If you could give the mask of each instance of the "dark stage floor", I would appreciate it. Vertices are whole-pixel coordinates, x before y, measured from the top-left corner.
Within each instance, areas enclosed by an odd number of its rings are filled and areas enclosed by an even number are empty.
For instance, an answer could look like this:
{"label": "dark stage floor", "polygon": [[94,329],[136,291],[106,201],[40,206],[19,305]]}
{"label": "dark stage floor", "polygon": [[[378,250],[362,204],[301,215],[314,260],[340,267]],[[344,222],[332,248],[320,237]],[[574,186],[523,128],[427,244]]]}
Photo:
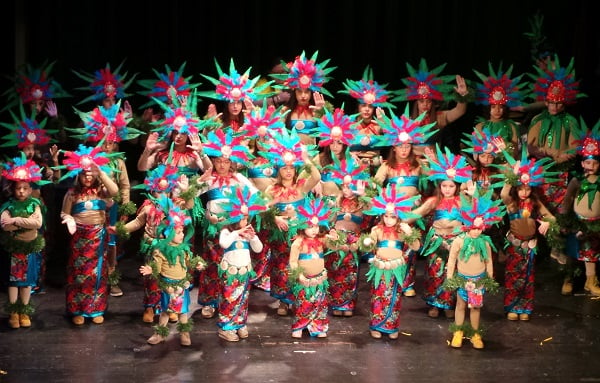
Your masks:
{"label": "dark stage floor", "polygon": [[[359,307],[354,318],[331,317],[329,336],[323,339],[304,337],[298,341],[290,336],[291,317],[276,316],[276,303],[262,290],[253,290],[250,297],[249,338],[236,343],[229,343],[218,338],[216,331],[216,319],[202,319],[197,305],[193,305],[195,326],[192,335],[192,347],[181,347],[174,326],[167,343],[151,346],[145,342],[152,333],[151,325],[141,322],[141,282],[137,274],[138,258],[127,255],[119,264],[124,277],[121,285],[126,294],[118,298],[111,297],[105,323],[101,325],[87,324],[76,328],[64,314],[64,291],[59,273],[50,277],[47,293],[34,296],[33,302],[37,308],[31,329],[8,329],[6,314],[2,315],[0,323],[0,382],[32,383],[37,382],[354,382],[439,382],[447,383],[486,382],[600,382],[600,300],[584,294],[581,284],[577,286],[575,296],[560,296],[561,277],[552,260],[544,260],[538,263],[536,308],[530,322],[508,321],[502,311],[501,293],[487,296],[481,319],[488,332],[484,335],[485,349],[475,351],[467,340],[461,349],[450,349],[448,326],[452,321],[442,316],[435,319],[426,316],[427,308],[419,297],[404,298],[400,338],[396,340],[370,338],[368,327],[368,291],[364,276],[367,268],[363,263]],[[4,290],[0,295],[0,304],[8,299]],[[417,286],[419,291],[422,275],[418,275]],[[497,275],[502,276],[501,264],[497,269]],[[191,294],[195,302],[196,289]]]}

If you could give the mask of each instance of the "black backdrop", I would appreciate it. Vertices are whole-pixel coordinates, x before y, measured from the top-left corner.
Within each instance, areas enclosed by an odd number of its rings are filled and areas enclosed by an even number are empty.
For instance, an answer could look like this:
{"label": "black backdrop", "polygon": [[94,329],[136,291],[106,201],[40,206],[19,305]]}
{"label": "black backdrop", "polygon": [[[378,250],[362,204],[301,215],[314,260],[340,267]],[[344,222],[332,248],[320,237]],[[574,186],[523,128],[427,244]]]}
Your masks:
{"label": "black backdrop", "polygon": [[[163,71],[165,63],[176,69],[186,60],[185,76],[190,76],[206,90],[211,85],[198,74],[216,75],[213,57],[225,68],[232,57],[239,71],[252,67],[251,75],[265,74],[278,57],[289,61],[304,50],[309,56],[318,49],[320,61],[330,57],[332,66],[338,66],[326,88],[335,94],[345,78],[359,79],[366,65],[370,64],[379,83],[389,83],[389,89],[402,88],[400,78],[406,75],[406,61],[416,66],[420,57],[426,58],[430,68],[447,62],[445,74],[457,73],[474,80],[473,68],[486,73],[488,61],[514,65],[513,75],[531,71],[530,42],[522,33],[530,30],[529,20],[538,9],[544,16],[544,32],[565,65],[574,56],[581,89],[590,96],[572,109],[572,113],[582,115],[593,125],[600,115],[596,106],[600,87],[600,37],[597,15],[591,11],[592,2],[580,0],[560,1],[397,1],[391,0],[297,1],[190,1],[176,0],[120,1],[14,0],[3,3],[1,17],[2,48],[5,53],[0,69],[3,74],[13,75],[16,66],[24,62],[39,66],[44,60],[57,61],[53,75],[75,97],[59,101],[59,109],[70,118],[76,118],[70,107],[88,95],[73,88],[87,85],[71,73],[71,69],[92,72],[110,62],[113,68],[125,59],[124,67],[130,74],[138,72],[138,78],[153,78],[152,68]],[[10,82],[2,77],[0,84],[2,90],[10,88]],[[347,99],[337,94],[333,104],[338,106]],[[143,104],[146,100],[132,98],[133,107]],[[130,91],[140,90],[134,83]]]}

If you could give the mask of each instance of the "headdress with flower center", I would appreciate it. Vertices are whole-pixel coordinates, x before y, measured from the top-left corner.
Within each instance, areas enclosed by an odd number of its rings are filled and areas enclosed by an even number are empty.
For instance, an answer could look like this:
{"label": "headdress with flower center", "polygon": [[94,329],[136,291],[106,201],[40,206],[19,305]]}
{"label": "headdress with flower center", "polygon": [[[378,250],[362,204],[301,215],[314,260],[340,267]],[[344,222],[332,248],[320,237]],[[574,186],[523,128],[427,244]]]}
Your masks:
{"label": "headdress with flower center", "polygon": [[451,83],[455,77],[451,75],[446,75],[442,76],[441,73],[446,65],[445,63],[429,71],[425,58],[421,58],[417,69],[413,68],[408,62],[406,65],[409,75],[401,81],[406,85],[405,89],[399,91],[398,97],[394,98],[391,102],[400,101],[410,101],[422,99],[428,99],[436,101],[442,101],[448,97],[452,93],[454,89]]}
{"label": "headdress with flower center", "polygon": [[106,63],[106,67],[95,71],[93,74],[85,72],[78,72],[73,70],[74,74],[90,84],[86,87],[75,88],[81,90],[92,91],[93,94],[87,97],[78,103],[78,105],[91,101],[100,102],[106,98],[113,97],[116,99],[121,99],[129,96],[129,94],[125,93],[127,88],[131,85],[137,75],[137,73],[133,75],[130,79],[126,81],[127,72],[120,74],[124,61],[113,71],[111,71],[110,64]]}
{"label": "headdress with flower center", "polygon": [[349,148],[346,148],[345,157],[340,161],[337,156],[333,156],[333,163],[326,166],[324,170],[331,174],[331,180],[341,188],[343,185],[348,186],[351,190],[356,191],[358,182],[367,182],[370,178],[369,172],[367,171],[368,165],[357,160],[351,153]]}
{"label": "headdress with flower center", "polygon": [[265,150],[260,150],[259,153],[271,163],[274,167],[281,167],[289,165],[300,167],[304,165],[303,154],[302,155],[303,150],[307,150],[308,158],[314,157],[317,153],[315,145],[306,145],[302,144],[301,140],[294,127],[289,133],[287,129],[284,129],[280,132],[273,132],[273,141],[265,144]]}
{"label": "headdress with flower center", "polygon": [[556,54],[545,70],[535,66],[536,73],[528,75],[535,81],[532,86],[532,91],[536,101],[544,101],[571,104],[575,103],[578,98],[587,96],[579,91],[579,81],[575,80],[574,58],[571,58],[568,67],[561,67]]}
{"label": "headdress with flower center", "polygon": [[392,212],[399,220],[404,220],[412,218],[418,218],[420,216],[411,212],[414,207],[416,202],[419,198],[419,196],[409,196],[400,190],[400,185],[393,183],[395,184],[390,184],[386,187],[381,189],[379,194],[372,198],[370,204],[370,208],[364,212],[364,214],[377,216]]}
{"label": "headdress with flower center", "polygon": [[33,183],[40,186],[51,183],[51,181],[43,179],[41,168],[32,160],[27,159],[25,153],[21,152],[20,157],[14,157],[11,161],[0,163],[2,177],[8,180],[15,181],[19,181]]}
{"label": "headdress with flower center", "polygon": [[203,149],[205,154],[211,157],[222,157],[236,163],[244,165],[254,157],[250,152],[248,146],[244,144],[244,139],[240,136],[235,134],[229,129],[217,129],[212,131],[209,131],[203,143]]}
{"label": "headdress with flower center", "polygon": [[135,138],[144,132],[127,126],[131,119],[126,117],[125,113],[120,110],[121,99],[116,103],[107,109],[101,105],[95,108],[91,112],[85,113],[74,108],[76,112],[80,117],[85,125],[81,128],[66,128],[74,133],[78,133],[72,137],[83,140],[96,143],[102,140],[113,142],[119,142]]}
{"label": "headdress with flower center", "polygon": [[361,80],[357,81],[347,79],[343,84],[345,90],[338,91],[340,93],[349,95],[358,101],[358,103],[363,104],[370,105],[374,107],[378,107],[395,108],[396,106],[390,103],[388,99],[394,92],[387,91],[386,88],[387,84],[378,84],[373,78],[373,71],[368,65],[365,69]]}
{"label": "headdress with flower center", "polygon": [[[421,122],[425,117],[425,112],[414,120],[410,118],[409,105],[407,104],[403,115],[398,117],[390,110],[391,117],[384,115],[379,121],[383,134],[376,137],[378,141],[376,143],[377,146],[396,146],[404,144],[421,144],[427,141],[435,132],[433,129],[436,123],[426,124],[421,126]],[[357,136],[357,140],[360,141],[361,137]]]}
{"label": "headdress with flower center", "polygon": [[0,147],[16,147],[21,149],[31,144],[38,146],[41,145],[45,145],[52,141],[50,134],[57,133],[57,130],[48,130],[44,129],[47,121],[45,118],[40,124],[35,120],[35,112],[33,112],[30,118],[26,117],[23,105],[21,103],[19,107],[20,113],[20,117],[17,117],[11,109],[10,114],[13,120],[12,124],[0,122],[0,125],[8,129],[10,133],[2,137],[5,141]]}
{"label": "headdress with flower center", "polygon": [[511,78],[513,67],[512,65],[503,73],[501,64],[497,71],[494,70],[491,63],[488,63],[488,68],[489,74],[485,75],[475,70],[473,71],[482,82],[476,85],[475,103],[481,105],[505,105],[510,108],[522,105],[523,93],[527,84],[520,82],[524,74]]}
{"label": "headdress with flower center", "polygon": [[63,164],[57,168],[69,170],[61,177],[61,181],[68,178],[77,176],[81,172],[91,170],[93,163],[101,170],[107,173],[111,172],[109,163],[111,157],[115,157],[121,154],[117,152],[109,153],[104,152],[101,146],[91,147],[80,144],[76,151],[65,151],[64,153]]}
{"label": "headdress with flower center", "polygon": [[[157,99],[166,104],[171,104],[179,97],[188,97],[191,90],[198,87],[201,83],[191,83],[192,76],[184,77],[183,73],[186,63],[185,61],[177,71],[173,71],[168,65],[165,65],[165,71],[162,72],[152,69],[158,79],[151,79],[139,80],[138,84],[146,89],[137,93],[146,96],[151,99]],[[154,102],[151,100],[139,107],[142,109],[151,106]]]}
{"label": "headdress with flower center", "polygon": [[[166,194],[160,194],[156,200],[156,205],[166,216],[159,225],[157,229],[159,236],[155,246],[163,255],[167,260],[169,264],[173,265],[178,262],[182,265],[186,265],[185,252],[191,250],[189,244],[194,232],[192,221],[189,215],[169,198]],[[174,247],[171,242],[175,236],[178,229],[187,229],[183,242]]]}
{"label": "headdress with flower center", "polygon": [[332,94],[323,87],[330,79],[329,75],[336,67],[325,68],[330,60],[326,59],[320,63],[317,63],[318,50],[308,60],[303,50],[300,56],[297,56],[293,62],[286,63],[284,62],[281,63],[285,73],[281,74],[271,74],[270,76],[278,80],[283,81],[284,87],[292,89],[309,89],[314,92],[319,92],[333,98]]}
{"label": "headdress with flower center", "polygon": [[493,135],[489,128],[490,127],[485,127],[481,130],[475,129],[471,134],[465,133],[464,135],[465,137],[461,141],[465,146],[462,151],[466,153],[470,153],[473,155],[477,155],[487,153],[495,156],[498,149],[494,143],[494,139],[501,137],[498,135]]}
{"label": "headdress with flower center", "polygon": [[441,182],[449,180],[459,183],[463,183],[472,180],[472,174],[473,168],[468,164],[467,160],[464,156],[453,154],[446,146],[443,154],[438,144],[436,144],[436,155],[434,159],[425,154],[428,164],[425,170],[428,180]]}
{"label": "headdress with flower center", "polygon": [[300,230],[313,226],[318,226],[326,228],[329,228],[334,220],[334,218],[337,213],[337,209],[333,208],[321,197],[306,197],[303,204],[297,207],[297,212],[295,226]]}
{"label": "headdress with flower center", "polygon": [[237,223],[245,217],[250,221],[261,213],[267,210],[267,200],[262,197],[260,193],[253,190],[246,185],[235,185],[230,189],[230,193],[227,193],[227,200],[219,204],[223,211],[221,214],[225,220],[221,223],[225,225]]}
{"label": "headdress with flower center", "polygon": [[339,141],[348,146],[352,145],[354,139],[358,133],[356,126],[358,124],[356,120],[357,115],[346,115],[343,110],[343,104],[341,108],[336,108],[332,113],[326,108],[324,108],[325,113],[321,118],[317,120],[318,124],[315,130],[315,134],[319,139],[319,146],[324,147],[328,146],[334,141]]}
{"label": "headdress with flower center", "polygon": [[255,101],[271,95],[271,94],[264,92],[273,82],[267,82],[255,87],[259,80],[260,76],[250,79],[250,67],[241,75],[236,70],[233,59],[230,59],[229,74],[223,72],[215,58],[215,64],[219,77],[218,79],[203,74],[201,75],[217,87],[214,90],[198,93],[202,96],[225,101],[230,103],[236,101],[241,101],[248,99]]}
{"label": "headdress with flower center", "polygon": [[26,104],[39,100],[47,101],[58,98],[70,97],[71,95],[63,89],[59,83],[52,78],[51,74],[55,61],[49,64],[45,63],[39,68],[35,68],[28,64],[24,65],[21,69],[17,71],[14,81],[14,86],[7,90],[3,95],[7,96],[7,102],[0,112],[10,109],[21,103]]}
{"label": "headdress with flower center", "polygon": [[163,193],[168,194],[172,192],[177,185],[177,182],[179,178],[178,167],[174,165],[160,163],[154,168],[148,171],[143,182],[132,187],[132,189],[144,189],[152,193]]}
{"label": "headdress with flower center", "polygon": [[578,128],[572,131],[573,136],[575,139],[575,143],[577,146],[577,154],[581,155],[585,161],[585,159],[594,159],[600,161],[600,120],[590,129],[588,129],[587,125],[582,117]]}
{"label": "headdress with flower center", "polygon": [[159,133],[159,140],[163,141],[168,140],[173,132],[190,135],[197,134],[205,129],[208,129],[220,126],[217,120],[213,118],[202,120],[196,115],[197,107],[197,95],[195,89],[185,103],[181,104],[178,100],[175,100],[172,106],[165,103],[157,99],[152,99],[164,110],[164,118],[153,124],[158,126],[152,130]]}
{"label": "headdress with flower center", "polygon": [[484,230],[495,224],[502,222],[505,209],[502,200],[497,198],[493,198],[493,190],[488,190],[484,195],[477,194],[471,198],[461,194],[461,208],[458,212],[457,217],[464,225],[457,230],[466,231],[473,229],[479,229]]}
{"label": "headdress with flower center", "polygon": [[271,140],[273,132],[281,132],[285,127],[285,117],[289,110],[282,112],[282,107],[275,108],[273,105],[268,106],[266,102],[260,107],[255,107],[245,116],[244,123],[240,131],[246,139],[260,139],[263,141]]}
{"label": "headdress with flower center", "polygon": [[527,158],[527,147],[523,145],[521,156],[521,160],[514,159],[511,154],[505,151],[503,152],[508,165],[504,167],[505,173],[498,176],[505,178],[493,187],[501,186],[503,182],[509,183],[514,186],[526,185],[532,187],[540,186],[549,183],[557,182],[558,178],[559,172],[554,172],[549,170],[556,164],[550,157],[546,157],[539,159],[531,158]]}

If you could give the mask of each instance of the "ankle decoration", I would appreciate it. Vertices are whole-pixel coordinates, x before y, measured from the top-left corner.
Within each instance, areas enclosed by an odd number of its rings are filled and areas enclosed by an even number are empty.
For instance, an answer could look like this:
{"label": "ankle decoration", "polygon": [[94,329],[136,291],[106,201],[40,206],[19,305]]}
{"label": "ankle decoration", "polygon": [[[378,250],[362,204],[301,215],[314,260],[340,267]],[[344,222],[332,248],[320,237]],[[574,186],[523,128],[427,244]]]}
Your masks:
{"label": "ankle decoration", "polygon": [[187,323],[181,323],[181,321],[177,323],[176,327],[178,332],[180,333],[187,332],[191,332],[193,328],[193,321],[190,319],[189,318]]}
{"label": "ankle decoration", "polygon": [[166,338],[169,334],[170,331],[168,327],[167,326],[155,325],[157,326],[153,326],[155,333],[161,336]]}

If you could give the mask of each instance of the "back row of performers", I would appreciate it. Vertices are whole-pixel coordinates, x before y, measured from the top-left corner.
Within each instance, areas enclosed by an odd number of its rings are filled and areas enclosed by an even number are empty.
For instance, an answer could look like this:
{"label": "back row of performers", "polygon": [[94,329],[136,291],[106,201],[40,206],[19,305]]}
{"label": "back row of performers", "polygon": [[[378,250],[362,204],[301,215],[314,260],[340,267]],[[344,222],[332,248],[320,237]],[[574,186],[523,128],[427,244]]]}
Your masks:
{"label": "back row of performers", "polygon": [[[372,337],[398,337],[401,296],[414,296],[416,255],[428,257],[423,297],[429,306],[428,316],[437,317],[441,309],[451,318],[457,308],[452,345],[459,348],[465,331],[470,331],[474,347],[484,347],[479,334],[479,310],[485,288],[494,288],[492,255],[505,248],[506,264],[504,307],[508,320],[528,320],[533,308],[534,257],[537,247],[537,234],[555,233],[549,241],[553,256],[563,264],[575,259],[586,262],[586,290],[600,296],[595,265],[598,255],[597,235],[585,235],[582,226],[598,231],[590,222],[600,215],[600,200],[594,199],[598,157],[599,123],[591,130],[563,110],[579,96],[573,74],[573,61],[564,69],[556,57],[539,73],[531,90],[547,107],[532,120],[524,146],[518,138],[518,125],[506,117],[510,107],[517,107],[524,93],[521,75],[511,78],[511,70],[477,74],[481,82],[471,89],[460,75],[453,86],[449,77],[440,75],[443,65],[430,71],[423,59],[405,80],[406,90],[392,93],[376,82],[368,68],[360,81],[346,80],[343,91],[359,101],[358,114],[350,115],[325,103],[323,94],[331,96],[323,87],[332,69],[303,53],[293,62],[282,65],[283,73],[272,75],[278,85],[237,73],[232,60],[227,74],[217,64],[218,78],[204,76],[216,85],[214,92],[196,92],[179,72],[163,73],[153,88],[152,100],[161,107],[137,164],[138,170],[148,172],[144,182],[135,186],[149,193],[133,218],[125,159],[116,146],[143,133],[133,127],[130,107],[121,108],[122,81],[107,67],[90,80],[103,104],[88,113],[78,112],[84,125],[67,129],[85,143],[61,156],[55,144],[49,149],[54,166],[41,167],[33,162],[36,150],[50,142],[42,121],[13,113],[6,144],[23,148],[23,155],[3,164],[3,178],[12,182],[14,195],[2,208],[2,225],[21,264],[11,269],[10,326],[27,326],[30,290],[38,276],[22,274],[23,263],[42,250],[39,239],[33,252],[24,253],[21,246],[44,236],[39,187],[32,190],[25,212],[16,189],[19,182],[40,185],[46,176],[57,180],[76,179],[64,197],[61,218],[72,237],[67,286],[67,311],[78,326],[88,318],[102,324],[109,294],[119,295],[116,261],[118,237],[143,228],[141,249],[147,263],[139,269],[144,277],[144,321],[151,322],[160,313],[158,330],[147,342],[162,342],[170,314],[178,314],[182,344],[188,344],[191,325],[186,316],[192,269],[201,270],[195,279],[203,318],[218,315],[219,336],[231,342],[248,336],[246,323],[249,284],[261,286],[281,302],[276,313],[285,315],[294,307],[293,337],[300,337],[304,328],[313,336],[327,336],[329,308],[337,316],[352,316],[355,309],[360,254],[370,254],[371,308],[370,328]],[[489,119],[478,122],[472,134],[465,136],[461,155],[435,144],[435,133],[464,114],[469,99],[489,107]],[[204,119],[196,116],[198,95],[227,101],[227,108],[219,115],[212,105]],[[396,116],[390,96],[399,101],[414,101],[414,108]],[[581,155],[582,173],[571,186],[568,176],[577,154]],[[457,98],[453,109],[439,111],[433,106],[453,92]],[[562,253],[568,240],[578,244],[570,258]],[[562,294],[572,293],[572,275],[566,276]],[[36,216],[39,203],[40,220],[19,223],[18,217]],[[464,323],[467,304],[471,309],[469,330]],[[280,93],[264,92],[272,84]],[[562,231],[557,218],[565,216]]]}

